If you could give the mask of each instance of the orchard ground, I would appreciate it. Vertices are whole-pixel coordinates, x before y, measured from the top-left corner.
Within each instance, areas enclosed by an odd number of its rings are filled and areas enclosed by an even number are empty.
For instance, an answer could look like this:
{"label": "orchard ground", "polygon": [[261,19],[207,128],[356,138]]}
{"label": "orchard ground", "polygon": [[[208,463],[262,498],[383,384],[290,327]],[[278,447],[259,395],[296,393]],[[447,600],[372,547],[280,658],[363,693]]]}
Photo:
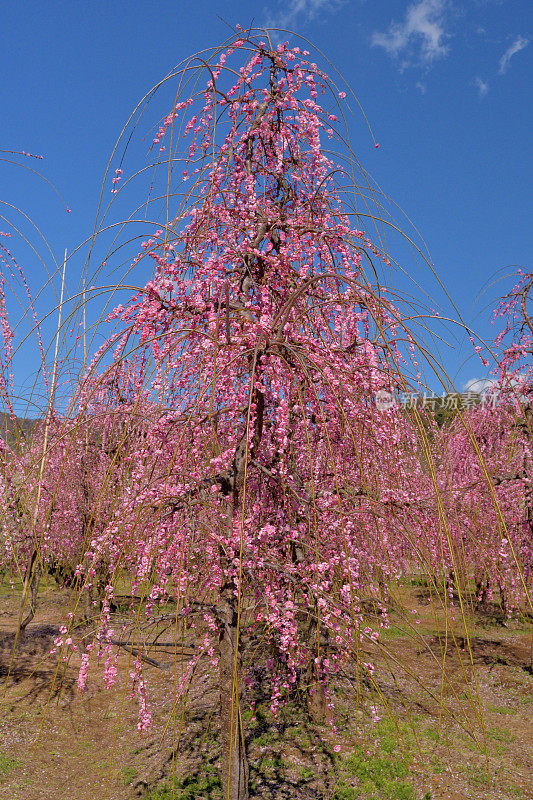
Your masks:
{"label": "orchard ground", "polygon": [[[532,657],[533,626],[529,617],[505,624],[497,606],[491,604],[481,612],[467,612],[473,670],[459,614],[455,628],[449,613],[447,634],[437,602],[430,602],[428,589],[411,581],[399,586],[390,629],[383,632],[381,645],[365,645],[360,659],[374,662],[380,673],[373,688],[367,679],[356,681],[348,670],[333,683],[338,732],[334,737],[329,726],[315,726],[295,699],[289,702],[272,717],[268,695],[247,713],[247,744],[249,753],[251,797],[341,800],[364,798],[407,800],[533,798],[533,684]],[[2,701],[0,767],[0,798],[23,800],[58,797],[68,800],[131,800],[142,795],[153,800],[222,798],[219,776],[218,693],[208,659],[199,661],[184,708],[172,708],[172,687],[179,658],[169,642],[149,653],[144,672],[153,715],[153,729],[144,737],[137,731],[138,709],[123,684],[133,657],[123,649],[118,662],[118,680],[111,690],[104,689],[99,669],[92,672],[83,695],[76,686],[80,658],[74,655],[67,667],[48,655],[70,601],[69,591],[50,583],[43,590],[37,616],[13,651],[19,611],[19,592],[4,581],[0,598]],[[478,692],[482,723],[475,719]],[[416,628],[407,621],[412,614],[420,621]],[[367,608],[369,622],[375,621],[374,608]],[[77,627],[78,638],[87,631]],[[369,702],[376,720],[369,717]],[[445,682],[441,668],[445,661]]]}

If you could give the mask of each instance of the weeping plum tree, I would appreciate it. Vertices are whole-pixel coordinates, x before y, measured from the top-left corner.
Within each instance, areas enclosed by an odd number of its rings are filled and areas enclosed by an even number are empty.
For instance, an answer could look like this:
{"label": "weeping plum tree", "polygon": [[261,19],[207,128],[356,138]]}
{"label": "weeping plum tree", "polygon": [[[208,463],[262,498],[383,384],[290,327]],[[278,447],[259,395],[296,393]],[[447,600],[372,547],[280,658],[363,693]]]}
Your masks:
{"label": "weeping plum tree", "polygon": [[499,586],[499,594],[505,613],[529,605],[527,585],[530,576],[531,532],[526,524],[524,494],[527,490],[527,474],[525,467],[527,444],[520,428],[516,405],[503,395],[498,400],[478,405],[466,411],[440,432],[441,467],[439,471],[439,495],[447,510],[446,515],[449,522],[448,536],[441,546],[443,566],[447,566],[449,574],[459,578],[462,590],[471,579],[476,585],[476,602],[481,605],[493,598],[493,590]]}
{"label": "weeping plum tree", "polygon": [[[510,293],[501,299],[494,313],[493,323],[503,318],[504,323],[489,352],[493,365],[490,387],[473,406],[455,416],[449,424],[435,430],[439,466],[436,472],[440,501],[446,510],[447,534],[440,543],[441,563],[453,578],[449,583],[450,590],[474,581],[476,588],[476,603],[482,606],[489,600],[498,599],[505,614],[531,608],[531,586],[533,543],[533,509],[531,491],[532,461],[531,350],[533,327],[529,313],[530,295],[533,279],[532,274],[521,274],[520,279]],[[490,366],[479,344],[476,348],[484,367]],[[433,538],[432,547],[436,547],[438,539]]]}
{"label": "weeping plum tree", "polygon": [[[120,497],[128,486],[131,469],[129,455],[142,431],[138,397],[134,408],[131,403],[132,371],[126,363],[121,363],[113,372],[85,380],[82,395],[77,397],[78,412],[65,417],[55,413],[33,433],[31,441],[18,459],[19,491],[29,495],[40,485],[38,518],[39,558],[43,567],[60,585],[73,586],[79,576],[78,564],[82,561],[92,539],[106,528]],[[109,566],[100,558],[98,565],[86,573],[82,589],[86,608],[91,616],[90,605],[96,603],[96,594],[100,601],[109,582]],[[28,557],[22,542],[19,555]]]}
{"label": "weeping plum tree", "polygon": [[[533,285],[533,274],[519,270],[519,280],[510,292],[502,298],[494,313],[493,322],[503,318],[504,324],[494,343],[498,355],[497,366],[495,370],[498,390],[504,407],[511,417],[507,430],[501,434],[507,445],[504,449],[515,454],[514,463],[508,464],[506,469],[495,475],[494,483],[508,496],[518,496],[514,542],[505,532],[502,549],[507,552],[507,561],[511,563],[510,570],[513,574],[509,594],[522,593],[528,610],[532,608],[531,585],[533,566],[533,499],[532,490],[533,468],[533,400],[532,383],[533,323],[531,315],[531,293]],[[510,440],[512,447],[507,446]]]}
{"label": "weeping plum tree", "polygon": [[[96,356],[65,416],[50,409],[45,428],[34,435],[23,454],[1,452],[2,566],[39,559],[90,597],[94,582],[102,582],[100,622],[82,655],[78,684],[83,690],[94,653],[105,651],[105,682],[111,686],[118,674],[111,610],[125,574],[137,599],[127,629],[148,647],[167,623],[183,644],[185,622],[195,631],[194,649],[168,688],[184,703],[199,659],[207,655],[218,678],[224,797],[239,800],[249,796],[244,707],[259,686],[267,688],[273,713],[287,697],[298,697],[315,720],[336,723],[331,679],[349,662],[358,677],[371,682],[374,665],[362,661],[363,645],[380,637],[363,612],[369,598],[379,603],[382,625],[387,625],[388,584],[410,569],[454,569],[459,552],[473,577],[481,571],[501,582],[515,606],[521,601],[515,566],[528,581],[531,556],[530,433],[520,433],[510,408],[500,410],[497,423],[485,412],[441,432],[420,426],[390,400],[411,360],[416,375],[415,342],[393,297],[367,276],[364,265],[388,258],[359,227],[361,218],[348,202],[353,187],[349,152],[334,157],[322,148],[327,141],[342,147],[333,111],[344,98],[301,50],[244,34],[208,60],[192,59],[177,75],[181,92],[152,141],[166,175],[164,220],[155,226],[132,266],[154,263],[151,280],[112,315],[119,327]],[[530,276],[516,288],[505,310],[521,309],[522,332],[506,350],[501,375],[515,371],[530,354],[532,327],[527,310]],[[151,726],[141,656],[137,656],[132,675],[140,706],[139,730]],[[63,655],[73,646],[73,613],[55,643]],[[9,362],[12,337],[0,292],[0,318]],[[124,173],[120,165],[112,181],[115,197]],[[31,520],[24,522],[23,496],[28,497]],[[180,157],[186,162],[180,180],[175,173]],[[490,520],[491,530],[480,532],[480,519]],[[197,94],[182,93],[193,84],[203,86]],[[172,599],[176,611],[160,606]]]}
{"label": "weeping plum tree", "polygon": [[[262,680],[268,683],[273,711],[291,692],[305,698],[310,714],[335,726],[329,678],[349,659],[370,676],[373,669],[358,658],[362,641],[378,637],[362,618],[361,603],[368,595],[387,603],[387,582],[418,556],[410,516],[419,496],[432,486],[417,454],[418,437],[409,420],[391,403],[376,403],[375,398],[403,384],[398,364],[414,353],[414,342],[389,295],[365,276],[364,262],[387,258],[352,222],[341,201],[350,186],[349,173],[321,148],[324,140],[340,141],[334,130],[336,116],[325,108],[343,99],[304,51],[242,35],[207,64],[190,61],[180,75],[183,85],[203,71],[206,83],[199,94],[177,100],[153,141],[170,170],[165,220],[145,243],[136,261],[153,259],[153,278],[124,306],[117,307],[118,332],[112,336],[115,364],[107,371],[111,379],[125,359],[137,363],[137,401],[160,410],[129,447],[127,480],[106,525],[93,533],[77,573],[81,576],[105,562],[112,577],[125,568],[148,601],[147,612],[160,622],[165,615],[155,613],[159,601],[170,597],[177,601],[176,621],[200,616],[201,645],[173,689],[185,696],[198,657],[207,652],[218,672],[224,797],[241,800],[249,793],[243,714],[244,687],[258,678],[261,653],[264,657]],[[182,179],[189,185],[187,204],[172,212],[175,165],[184,139],[189,139]],[[111,641],[109,606],[115,590],[111,576],[98,632],[99,643]],[[150,725],[140,659],[136,661],[141,731]],[[83,688],[91,656],[84,654],[79,682]],[[421,514],[419,522],[434,530],[435,516]],[[238,68],[231,67],[234,52],[241,56]]]}

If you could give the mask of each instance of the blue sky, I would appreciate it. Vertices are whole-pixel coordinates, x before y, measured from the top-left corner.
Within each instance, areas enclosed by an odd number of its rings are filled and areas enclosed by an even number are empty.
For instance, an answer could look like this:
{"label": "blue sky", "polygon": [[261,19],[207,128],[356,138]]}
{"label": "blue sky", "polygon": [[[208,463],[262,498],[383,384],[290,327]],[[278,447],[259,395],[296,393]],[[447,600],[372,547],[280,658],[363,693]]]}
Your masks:
{"label": "blue sky", "polygon": [[[26,170],[0,161],[1,200],[24,209],[44,232],[52,254],[39,245],[42,260],[11,238],[8,245],[19,257],[31,286],[38,287],[67,247],[70,252],[91,233],[104,173],[115,142],[134,105],[157,81],[188,55],[219,43],[231,33],[218,14],[231,24],[287,27],[306,37],[333,63],[361,102],[379,146],[378,150],[355,103],[348,122],[352,146],[359,159],[384,192],[404,211],[426,243],[435,269],[465,320],[485,337],[491,339],[490,310],[496,297],[511,288],[508,277],[519,265],[531,269],[531,175],[533,6],[529,0],[413,0],[288,0],[268,2],[141,0],[46,2],[2,3],[0,148],[44,155],[44,160],[14,159],[40,172],[56,186],[71,214],[51,188]],[[431,297],[429,303],[451,313],[445,297],[427,267],[401,241],[390,240],[392,254]],[[455,341],[450,330],[444,335],[453,346],[442,348],[441,356],[459,388],[484,373],[471,354],[462,334]],[[16,383],[26,392],[39,363],[35,345],[25,345],[16,363]],[[165,113],[173,99],[169,90],[146,118],[146,131]],[[83,262],[81,254],[68,262],[68,288],[74,292]],[[403,292],[419,293],[398,270],[390,280]],[[41,314],[51,302],[46,291],[37,305]],[[141,166],[149,145],[134,152]],[[396,210],[398,225],[409,231],[407,220]],[[4,205],[4,215],[13,220],[17,215]],[[333,74],[321,56],[315,56],[320,65]]]}

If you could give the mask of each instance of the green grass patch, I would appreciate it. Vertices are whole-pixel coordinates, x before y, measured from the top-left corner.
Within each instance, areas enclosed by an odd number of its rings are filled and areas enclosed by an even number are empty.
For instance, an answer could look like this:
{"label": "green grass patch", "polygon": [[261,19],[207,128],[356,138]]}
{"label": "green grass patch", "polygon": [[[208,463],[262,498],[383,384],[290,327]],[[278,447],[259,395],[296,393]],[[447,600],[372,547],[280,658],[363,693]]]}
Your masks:
{"label": "green grass patch", "polygon": [[315,774],[313,769],[306,767],[301,767],[299,772],[299,776],[298,776],[301,781],[306,782],[313,780]]}
{"label": "green grass patch", "polygon": [[4,778],[14,769],[21,765],[20,761],[11,757],[0,751],[0,781]]}
{"label": "green grass patch", "polygon": [[203,768],[201,773],[193,775],[181,780],[177,779],[174,780],[174,792],[172,792],[172,785],[168,782],[153,790],[146,796],[146,800],[198,800],[198,798],[204,798],[204,800],[221,800],[222,796],[222,788],[218,770],[213,765],[207,764]]}
{"label": "green grass patch", "polygon": [[130,785],[138,775],[138,771],[135,767],[127,766],[122,769],[122,785],[126,786]]}
{"label": "green grass patch", "polygon": [[516,710],[508,707],[492,705],[487,705],[487,710],[492,713],[496,713],[502,715],[512,715],[516,714]]}
{"label": "green grass patch", "polygon": [[403,758],[384,753],[364,756],[358,749],[355,753],[342,760],[338,766],[339,781],[333,796],[333,800],[396,800],[416,800],[416,791],[408,779],[409,769],[408,765]]}
{"label": "green grass patch", "polygon": [[516,736],[510,732],[495,728],[489,728],[487,731],[487,737],[495,741],[506,743],[512,743],[516,738]]}

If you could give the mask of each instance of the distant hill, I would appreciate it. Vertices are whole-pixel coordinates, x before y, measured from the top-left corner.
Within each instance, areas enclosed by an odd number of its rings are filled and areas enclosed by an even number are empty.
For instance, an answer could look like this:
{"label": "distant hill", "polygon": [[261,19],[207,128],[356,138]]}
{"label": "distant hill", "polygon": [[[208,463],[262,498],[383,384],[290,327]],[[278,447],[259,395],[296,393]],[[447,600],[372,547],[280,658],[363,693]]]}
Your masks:
{"label": "distant hill", "polygon": [[4,413],[0,412],[0,438],[11,448],[15,447],[19,444],[27,440],[38,423],[38,419],[24,419],[16,417],[14,418]]}

